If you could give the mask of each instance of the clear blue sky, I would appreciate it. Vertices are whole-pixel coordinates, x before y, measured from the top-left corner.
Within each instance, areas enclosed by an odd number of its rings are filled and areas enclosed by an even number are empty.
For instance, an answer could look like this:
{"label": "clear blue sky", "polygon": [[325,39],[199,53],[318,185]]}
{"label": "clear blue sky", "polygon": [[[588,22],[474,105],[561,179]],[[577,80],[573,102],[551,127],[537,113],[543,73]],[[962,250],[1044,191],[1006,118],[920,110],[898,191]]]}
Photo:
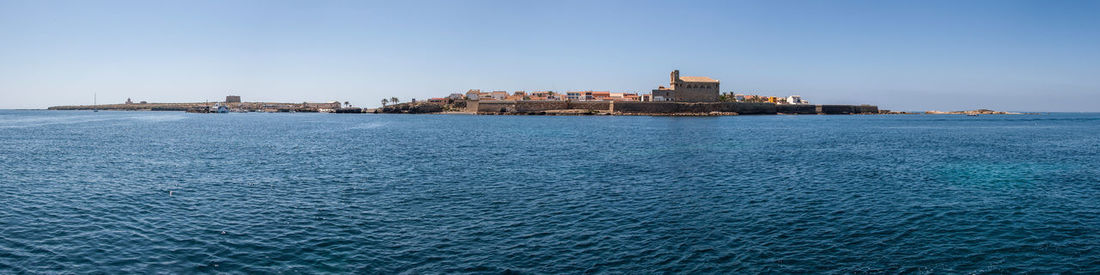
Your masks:
{"label": "clear blue sky", "polygon": [[542,1],[18,1],[0,0],[0,108],[38,108],[66,104],[90,104],[96,92],[100,103],[117,103],[129,98],[159,102],[219,100],[229,93],[243,96],[246,101],[349,101],[358,106],[378,106],[382,97],[429,98],[476,88],[486,90],[601,90],[646,92],[667,82],[669,70],[678,69],[686,76],[707,76],[721,80],[722,90],[773,95],[799,94],[816,103],[864,103],[897,110],[949,110],[981,108],[1024,111],[1100,111],[1100,1]]}

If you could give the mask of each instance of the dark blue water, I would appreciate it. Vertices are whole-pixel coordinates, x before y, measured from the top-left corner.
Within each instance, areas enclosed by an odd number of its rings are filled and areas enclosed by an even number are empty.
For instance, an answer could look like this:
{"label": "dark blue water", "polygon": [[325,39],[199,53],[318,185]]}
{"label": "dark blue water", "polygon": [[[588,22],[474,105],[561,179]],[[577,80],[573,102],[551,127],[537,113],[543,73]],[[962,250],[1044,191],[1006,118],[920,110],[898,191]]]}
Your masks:
{"label": "dark blue water", "polygon": [[134,112],[0,111],[0,273],[23,272],[223,272],[490,273],[675,272],[714,273],[801,272],[824,273],[1100,272],[1100,113],[969,117],[917,115],[862,116],[618,117],[550,117],[528,116],[278,114],[202,114]]}

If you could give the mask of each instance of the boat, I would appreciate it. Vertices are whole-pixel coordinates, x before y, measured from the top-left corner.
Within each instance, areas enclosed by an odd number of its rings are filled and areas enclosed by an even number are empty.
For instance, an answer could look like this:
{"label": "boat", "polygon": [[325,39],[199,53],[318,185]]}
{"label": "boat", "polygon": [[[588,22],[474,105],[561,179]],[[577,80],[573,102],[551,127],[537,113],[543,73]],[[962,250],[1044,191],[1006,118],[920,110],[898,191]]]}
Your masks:
{"label": "boat", "polygon": [[219,103],[215,103],[210,109],[211,114],[212,113],[228,113],[229,111],[228,107]]}
{"label": "boat", "polygon": [[93,112],[98,112],[97,99],[97,94],[94,93],[93,96]]}

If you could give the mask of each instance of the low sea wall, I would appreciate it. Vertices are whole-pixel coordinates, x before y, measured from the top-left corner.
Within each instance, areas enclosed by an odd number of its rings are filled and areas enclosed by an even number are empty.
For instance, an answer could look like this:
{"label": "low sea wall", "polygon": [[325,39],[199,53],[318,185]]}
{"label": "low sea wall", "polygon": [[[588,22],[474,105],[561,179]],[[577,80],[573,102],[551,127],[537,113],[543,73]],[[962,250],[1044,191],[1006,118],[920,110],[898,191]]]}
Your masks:
{"label": "low sea wall", "polygon": [[621,101],[612,102],[608,101],[537,101],[481,100],[466,102],[465,111],[481,113],[540,113],[557,110],[580,110],[594,112],[603,112],[619,114],[697,114],[720,113],[755,114],[775,114],[779,113],[800,114],[815,114],[819,113],[828,114],[873,113],[879,113],[878,107],[868,106],[828,105],[823,106],[805,105],[775,105],[775,103],[725,102],[643,102]]}
{"label": "low sea wall", "polygon": [[493,101],[483,100],[481,101],[475,101],[467,102],[466,110],[469,112],[488,113],[535,113],[553,110],[579,110],[602,111],[608,111],[611,103],[604,101],[593,101],[589,102],[577,101]]}
{"label": "low sea wall", "polygon": [[614,110],[616,113],[629,114],[703,114],[715,113],[760,114],[776,114],[776,104],[766,103],[713,102],[709,103],[661,102],[614,102]]}
{"label": "low sea wall", "polygon": [[877,106],[865,105],[796,105],[765,103],[724,102],[699,102],[695,103],[681,102],[629,102],[589,101],[495,101],[483,100],[467,102],[465,110],[469,112],[491,114],[541,114],[549,111],[572,110],[579,110],[597,113],[606,113],[630,115],[717,114],[762,115],[767,114],[862,114],[879,112]]}
{"label": "low sea wall", "polygon": [[851,114],[874,113],[878,113],[878,107],[870,105],[818,105],[818,113],[829,114]]}
{"label": "low sea wall", "polygon": [[818,110],[817,105],[795,104],[784,104],[780,105],[776,104],[776,112],[782,114],[815,114],[819,113]]}

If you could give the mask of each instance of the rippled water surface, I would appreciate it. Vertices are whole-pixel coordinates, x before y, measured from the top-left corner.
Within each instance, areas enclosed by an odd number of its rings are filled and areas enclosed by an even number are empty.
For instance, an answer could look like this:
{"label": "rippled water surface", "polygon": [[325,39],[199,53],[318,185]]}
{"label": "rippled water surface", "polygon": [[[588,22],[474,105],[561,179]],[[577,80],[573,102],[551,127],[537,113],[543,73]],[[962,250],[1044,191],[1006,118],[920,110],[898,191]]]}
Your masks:
{"label": "rippled water surface", "polygon": [[263,114],[201,114],[146,112],[0,111],[0,273],[25,272],[234,272],[483,273],[682,272],[705,273],[805,272],[820,273],[883,272],[1061,272],[1100,273],[1100,114],[1065,114],[973,117],[916,115],[876,116],[582,117],[419,115]]}

